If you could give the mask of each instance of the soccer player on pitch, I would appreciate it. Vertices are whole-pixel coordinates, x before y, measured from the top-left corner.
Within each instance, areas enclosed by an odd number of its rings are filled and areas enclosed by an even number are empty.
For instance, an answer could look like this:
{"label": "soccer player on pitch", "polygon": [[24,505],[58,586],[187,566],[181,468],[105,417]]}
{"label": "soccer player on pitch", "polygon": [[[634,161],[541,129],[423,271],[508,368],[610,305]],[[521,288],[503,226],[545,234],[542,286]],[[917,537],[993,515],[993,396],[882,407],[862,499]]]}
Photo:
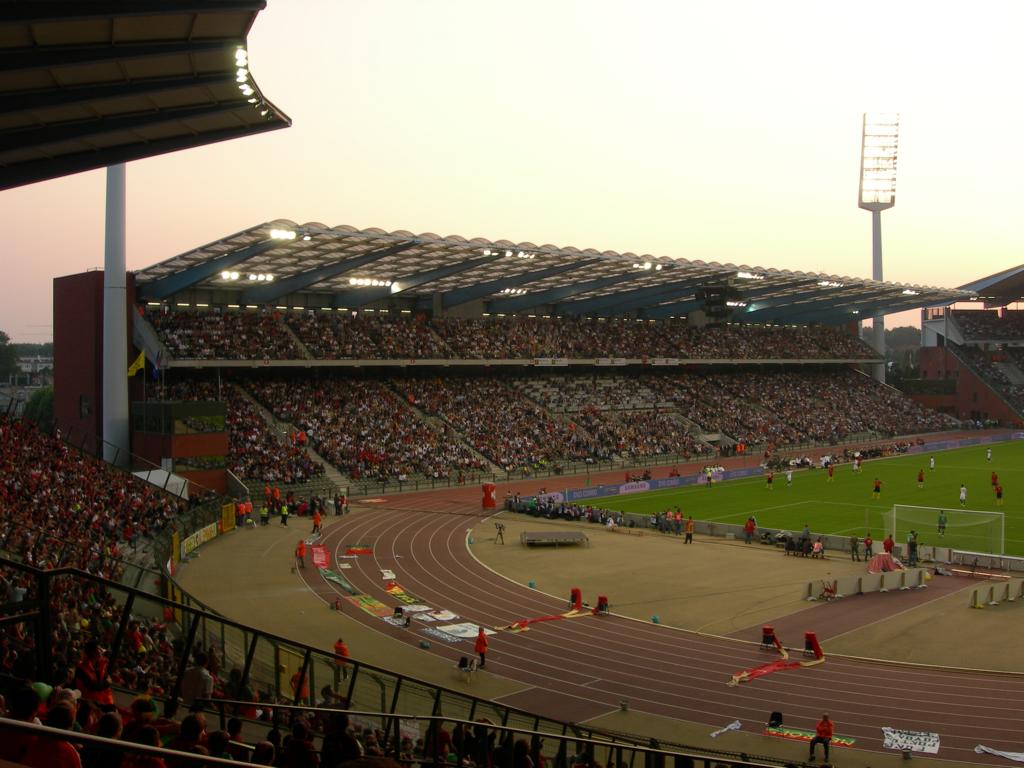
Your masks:
{"label": "soccer player on pitch", "polygon": [[919,489],[923,489],[924,485],[924,472],[923,468],[919,470],[917,477],[917,485]]}

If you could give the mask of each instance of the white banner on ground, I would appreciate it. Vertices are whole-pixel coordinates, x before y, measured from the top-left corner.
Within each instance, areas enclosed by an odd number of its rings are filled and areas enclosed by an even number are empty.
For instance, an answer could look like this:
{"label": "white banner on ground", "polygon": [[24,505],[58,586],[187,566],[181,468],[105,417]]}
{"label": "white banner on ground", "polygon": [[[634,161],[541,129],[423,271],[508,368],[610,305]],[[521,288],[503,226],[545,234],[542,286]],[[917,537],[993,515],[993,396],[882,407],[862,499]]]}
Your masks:
{"label": "white banner on ground", "polygon": [[[472,639],[477,637],[479,630],[479,625],[471,623],[458,623],[439,626],[437,629],[453,636],[464,639]],[[485,635],[492,635],[496,632],[484,628]]]}
{"label": "white banner on ground", "polygon": [[1010,752],[998,750],[982,745],[977,745],[974,750],[976,754],[989,754],[1002,757],[1019,762],[1024,762],[1024,753],[1016,752]]}
{"label": "white banner on ground", "polygon": [[884,738],[883,747],[887,749],[892,749],[907,752],[920,752],[932,754],[937,754],[940,747],[940,739],[939,734],[935,733],[903,730],[884,727],[882,729]]}
{"label": "white banner on ground", "polygon": [[429,615],[433,620],[440,621],[453,621],[458,618],[458,615],[447,610],[440,610],[430,613]]}
{"label": "white banner on ground", "polygon": [[729,731],[738,730],[742,727],[740,720],[735,720],[726,726],[715,731],[710,734],[710,738],[716,738],[720,735]]}
{"label": "white banner on ground", "polygon": [[433,610],[430,606],[419,604],[409,605],[403,606],[403,611],[406,613],[412,613],[429,612]]}
{"label": "white banner on ground", "polygon": [[387,580],[394,580],[396,577],[395,573],[392,570],[382,569],[381,574],[382,579]]}

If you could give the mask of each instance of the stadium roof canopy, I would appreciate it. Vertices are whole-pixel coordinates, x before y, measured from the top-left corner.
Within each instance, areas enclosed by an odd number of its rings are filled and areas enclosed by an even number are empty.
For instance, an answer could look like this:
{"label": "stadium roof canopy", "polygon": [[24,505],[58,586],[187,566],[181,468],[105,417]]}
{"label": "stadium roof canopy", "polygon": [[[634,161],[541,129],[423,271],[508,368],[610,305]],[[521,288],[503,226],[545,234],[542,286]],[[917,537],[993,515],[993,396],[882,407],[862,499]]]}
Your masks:
{"label": "stadium roof canopy", "polygon": [[972,292],[989,307],[1000,307],[1012,303],[1024,300],[1024,265],[1020,265],[962,286],[961,289]]}
{"label": "stadium roof canopy", "polygon": [[429,310],[436,314],[459,307],[462,312],[500,314],[527,313],[575,316],[631,316],[650,319],[679,317],[703,308],[711,295],[728,304],[729,319],[742,322],[840,324],[875,315],[969,300],[975,295],[967,291],[884,282],[840,276],[565,247],[405,232],[276,221],[253,227],[169,259],[135,273],[140,300],[219,305],[267,305],[308,308]]}
{"label": "stadium roof canopy", "polygon": [[264,98],[249,72],[246,45],[247,33],[266,0],[0,0],[0,189],[288,126],[291,120]]}

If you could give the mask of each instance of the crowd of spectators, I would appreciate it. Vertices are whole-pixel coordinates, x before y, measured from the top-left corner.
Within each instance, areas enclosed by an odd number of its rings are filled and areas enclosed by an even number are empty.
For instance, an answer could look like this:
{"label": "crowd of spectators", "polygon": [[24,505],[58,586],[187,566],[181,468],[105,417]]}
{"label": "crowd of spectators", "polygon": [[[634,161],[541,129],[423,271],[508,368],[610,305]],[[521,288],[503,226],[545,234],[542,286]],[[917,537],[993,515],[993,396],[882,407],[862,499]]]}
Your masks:
{"label": "crowd of spectators", "polygon": [[[72,567],[115,581],[122,579],[128,565],[125,558],[133,553],[139,540],[166,530],[185,509],[185,503],[136,478],[44,434],[28,421],[0,418],[0,508],[4,509],[0,530],[0,549],[8,556],[42,569]],[[0,660],[6,673],[18,676],[32,668],[38,643],[46,642],[53,663],[54,679],[72,685],[75,669],[89,639],[110,644],[118,627],[120,607],[109,592],[98,583],[61,576],[50,595],[51,619],[50,637],[38,638],[19,624],[7,624],[0,632]],[[125,651],[109,671],[110,680],[131,690],[162,691],[175,660],[162,622],[140,618],[131,627]],[[0,601],[16,603],[36,597],[33,578],[13,568],[0,572]]]}
{"label": "crowd of spectators", "polygon": [[1024,387],[1014,383],[1006,373],[997,364],[996,357],[1002,362],[1010,362],[1020,367],[1020,362],[1024,360],[1024,350],[1009,349],[993,352],[974,346],[951,344],[950,348],[1015,409],[1024,414]]}
{"label": "crowd of spectators", "polygon": [[867,345],[839,328],[819,326],[796,327],[723,324],[692,328],[684,320],[639,321],[632,319],[519,317],[443,318],[429,319],[421,314],[259,310],[175,310],[165,307],[144,312],[175,359],[301,359],[305,356],[294,341],[297,337],[313,359],[417,359],[656,358],[743,360],[756,359],[869,359],[877,356]]}
{"label": "crowd of spectators", "polygon": [[359,313],[355,314],[307,312],[289,314],[286,318],[287,324],[316,359],[444,359],[453,357],[452,352],[422,316],[392,315],[388,313]]}
{"label": "crowd of spectators", "polygon": [[287,485],[300,483],[324,475],[324,466],[311,458],[302,446],[278,438],[266,422],[256,405],[242,395],[231,385],[219,386],[214,382],[191,379],[184,379],[171,385],[154,387],[146,394],[156,400],[213,401],[224,400],[227,406],[226,423],[229,441],[228,468],[240,478]]}
{"label": "crowd of spectators", "polygon": [[796,370],[715,372],[701,376],[691,375],[644,376],[643,383],[677,406],[682,414],[700,426],[705,433],[722,433],[735,440],[750,445],[787,445],[814,442],[832,442],[860,435],[889,435],[936,431],[954,428],[957,424],[949,417],[922,407],[895,390],[881,386],[865,375],[846,369],[800,371]]}
{"label": "crowd of spectators", "polygon": [[166,306],[158,309],[147,308],[145,315],[157,332],[173,358],[205,360],[218,359],[245,360],[260,360],[303,359],[304,355],[292,335],[284,329],[279,312],[262,310],[208,311],[179,310],[171,312]]}
{"label": "crowd of spectators", "polygon": [[692,426],[687,424],[670,404],[660,403],[658,394],[634,377],[609,374],[576,375],[557,374],[548,376],[514,379],[516,388],[553,414],[561,414],[582,429],[592,438],[596,458],[604,460],[617,456],[627,460],[668,454],[691,457],[711,452],[711,447],[692,436]]}
{"label": "crowd of spectators", "polygon": [[417,475],[435,479],[457,478],[482,469],[487,465],[447,426],[434,427],[418,417],[409,406],[382,383],[362,380],[327,380],[320,382],[251,380],[245,386],[278,418],[292,424],[304,433],[324,459],[354,479],[403,480]]}
{"label": "crowd of spectators", "polygon": [[974,341],[1024,341],[1024,311],[1005,310],[1001,313],[997,310],[953,310],[952,316],[962,332],[965,340]]}
{"label": "crowd of spectators", "polygon": [[569,420],[552,416],[517,390],[491,378],[445,378],[397,380],[395,385],[409,401],[428,414],[441,418],[461,435],[471,447],[505,471],[514,471],[557,465],[564,461],[593,460],[597,452],[597,445]]}

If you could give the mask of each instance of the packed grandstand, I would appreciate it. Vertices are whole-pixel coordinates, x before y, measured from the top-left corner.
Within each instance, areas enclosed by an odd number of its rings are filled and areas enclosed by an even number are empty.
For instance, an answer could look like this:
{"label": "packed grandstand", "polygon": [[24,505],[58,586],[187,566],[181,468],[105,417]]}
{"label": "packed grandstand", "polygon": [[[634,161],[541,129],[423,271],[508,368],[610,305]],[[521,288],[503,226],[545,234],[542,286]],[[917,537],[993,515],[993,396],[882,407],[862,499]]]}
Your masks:
{"label": "packed grandstand", "polygon": [[[328,359],[383,360],[570,358],[687,359],[729,363],[695,370],[648,366],[619,373],[596,367],[583,373],[561,367],[540,374],[535,368],[513,373],[481,366],[455,374],[427,370],[413,374],[338,375],[338,371],[251,373],[231,377],[227,392],[231,441],[230,467],[238,476],[262,482],[297,482],[323,471],[288,439],[272,433],[254,402],[309,443],[323,459],[351,479],[476,478],[496,473],[527,473],[568,464],[615,461],[628,465],[646,457],[670,456],[682,461],[713,455],[721,447],[741,443],[762,451],[815,443],[939,431],[957,426],[952,418],[929,410],[841,363],[874,358],[875,353],[857,338],[833,327],[723,325],[693,328],[679,322],[594,321],[508,317],[434,321],[422,316],[259,311],[196,312],[151,307],[146,314],[173,359],[236,360]],[[172,386],[149,394],[174,399],[209,399],[215,394],[209,380],[171,368]],[[742,362],[762,360],[818,361],[814,366],[750,368]]]}

